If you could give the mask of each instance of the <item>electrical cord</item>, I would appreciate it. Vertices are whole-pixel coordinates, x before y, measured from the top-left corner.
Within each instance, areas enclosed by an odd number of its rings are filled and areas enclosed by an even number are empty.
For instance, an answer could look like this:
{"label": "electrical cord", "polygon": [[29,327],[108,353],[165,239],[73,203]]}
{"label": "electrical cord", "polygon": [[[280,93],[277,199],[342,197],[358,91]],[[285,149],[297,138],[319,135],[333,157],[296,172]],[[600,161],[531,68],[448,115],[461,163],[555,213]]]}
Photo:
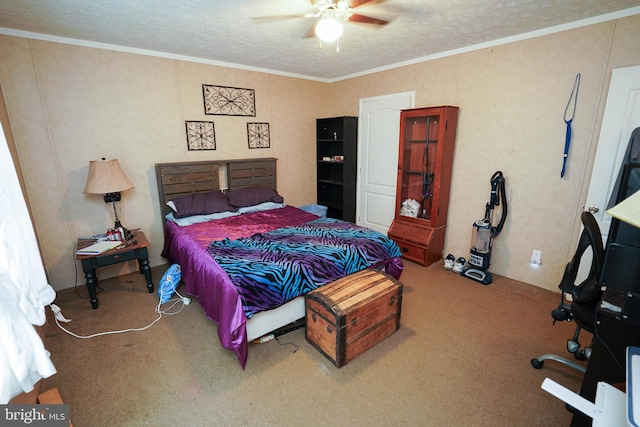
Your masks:
{"label": "electrical cord", "polygon": [[[185,306],[190,304],[191,300],[187,297],[182,296],[177,290],[175,292],[180,298],[169,299],[165,304],[172,304],[166,309],[161,309],[162,305],[162,295],[160,295],[160,299],[154,310],[158,315],[158,317],[146,326],[138,328],[130,328],[122,330],[110,331],[101,332],[85,336],[76,334],[63,327],[60,322],[66,323],[71,322],[71,319],[67,319],[63,316],[60,308],[56,304],[51,304],[50,306],[54,314],[55,322],[61,330],[76,338],[83,339],[87,339],[100,336],[116,334],[139,331],[143,331],[149,328],[159,321],[164,315],[173,315],[177,314],[183,310]],[[182,304],[177,311],[172,311],[173,308],[182,301]]]}
{"label": "electrical cord", "polygon": [[[150,324],[146,326],[139,328],[131,328],[123,330],[101,332],[85,336],[76,334],[70,331],[61,325],[60,322],[70,322],[70,319],[65,319],[61,312],[60,308],[55,305],[56,304],[51,304],[51,308],[54,313],[54,317],[57,325],[62,330],[68,334],[76,338],[83,339],[87,339],[105,335],[117,334],[135,331],[141,331],[145,330],[149,328],[159,321],[162,317],[162,313],[159,313],[158,317]],[[62,318],[58,317],[62,315]],[[156,310],[157,313],[157,307]]]}
{"label": "electrical cord", "polygon": [[284,346],[289,345],[294,347],[293,353],[296,353],[299,348],[299,346],[291,342],[289,342],[281,343],[278,337],[274,337],[274,338],[279,345]]}

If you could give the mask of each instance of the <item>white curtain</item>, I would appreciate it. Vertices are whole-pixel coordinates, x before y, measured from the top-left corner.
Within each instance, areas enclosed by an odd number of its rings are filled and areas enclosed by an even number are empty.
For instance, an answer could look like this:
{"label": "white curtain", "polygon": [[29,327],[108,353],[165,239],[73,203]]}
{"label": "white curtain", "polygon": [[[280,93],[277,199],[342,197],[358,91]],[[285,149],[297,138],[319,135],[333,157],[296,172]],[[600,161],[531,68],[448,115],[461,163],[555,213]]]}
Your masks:
{"label": "white curtain", "polygon": [[45,307],[55,300],[55,291],[47,282],[35,235],[4,133],[0,124],[0,403],[5,404],[13,397],[23,392],[30,392],[37,381],[55,374],[56,370],[42,342],[33,325],[43,325],[46,320]]}

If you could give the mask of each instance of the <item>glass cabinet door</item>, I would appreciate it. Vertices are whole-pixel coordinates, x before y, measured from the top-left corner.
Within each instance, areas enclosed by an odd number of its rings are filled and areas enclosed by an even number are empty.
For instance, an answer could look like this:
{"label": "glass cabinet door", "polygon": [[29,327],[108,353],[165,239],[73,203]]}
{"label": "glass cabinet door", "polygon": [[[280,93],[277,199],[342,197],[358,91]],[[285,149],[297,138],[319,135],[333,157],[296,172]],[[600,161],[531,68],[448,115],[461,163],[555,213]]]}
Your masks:
{"label": "glass cabinet door", "polygon": [[402,110],[400,116],[400,126],[395,216],[387,234],[399,245],[403,253],[403,257],[423,265],[429,265],[441,259],[444,246],[453,161],[458,112],[458,107],[450,106],[439,106]]}
{"label": "glass cabinet door", "polygon": [[437,150],[440,115],[434,115],[408,116],[403,118],[403,128],[404,132],[399,162],[400,198],[399,215],[431,221],[433,210],[438,208],[433,203],[434,184],[436,180],[437,164]]}

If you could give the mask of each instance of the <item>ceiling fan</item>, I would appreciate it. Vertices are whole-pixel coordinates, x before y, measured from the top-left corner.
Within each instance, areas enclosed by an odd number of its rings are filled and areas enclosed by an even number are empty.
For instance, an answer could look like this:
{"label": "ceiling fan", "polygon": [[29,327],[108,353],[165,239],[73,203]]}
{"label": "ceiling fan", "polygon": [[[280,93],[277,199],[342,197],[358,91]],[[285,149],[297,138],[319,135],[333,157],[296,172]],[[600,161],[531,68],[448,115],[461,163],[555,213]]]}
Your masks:
{"label": "ceiling fan", "polygon": [[349,22],[382,26],[389,24],[391,21],[368,16],[362,14],[356,13],[355,9],[367,3],[373,2],[380,3],[386,0],[310,0],[314,7],[313,11],[300,15],[283,15],[256,17],[251,19],[264,21],[303,17],[308,19],[313,18],[318,19],[301,38],[307,38],[315,36],[319,38],[321,48],[323,41],[327,43],[337,42],[336,49],[339,52],[339,39],[342,35],[344,28],[342,22]]}

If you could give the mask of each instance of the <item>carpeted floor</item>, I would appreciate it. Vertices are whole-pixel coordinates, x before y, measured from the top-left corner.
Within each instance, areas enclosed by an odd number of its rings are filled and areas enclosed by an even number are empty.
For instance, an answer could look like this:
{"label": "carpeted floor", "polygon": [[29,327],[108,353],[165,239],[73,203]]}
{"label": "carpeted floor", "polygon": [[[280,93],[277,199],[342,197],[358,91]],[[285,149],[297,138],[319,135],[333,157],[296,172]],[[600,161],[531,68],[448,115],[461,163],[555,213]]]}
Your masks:
{"label": "carpeted floor", "polygon": [[[263,344],[251,344],[246,370],[241,369],[235,354],[219,346],[215,323],[206,318],[196,299],[176,315],[165,316],[146,330],[79,339],[66,334],[51,319],[47,326],[46,342],[59,373],[43,382],[42,391],[56,386],[70,407],[73,426],[318,426],[335,425],[366,426],[569,426],[572,417],[562,402],[539,388],[546,376],[578,392],[582,375],[555,362],[547,362],[541,371],[531,367],[530,359],[548,352],[566,356],[566,339],[571,336],[575,325],[564,322],[552,326],[550,311],[559,303],[559,294],[495,275],[493,283],[487,287],[443,269],[441,262],[426,268],[407,261],[401,281],[404,285],[401,328],[394,334],[339,370],[305,341],[304,328]],[[92,310],[83,284],[57,293],[56,303],[71,321],[63,326],[79,335],[147,326],[156,319],[157,296],[147,293],[143,275],[134,273],[100,282],[100,309]],[[167,266],[152,269],[155,284]]]}

